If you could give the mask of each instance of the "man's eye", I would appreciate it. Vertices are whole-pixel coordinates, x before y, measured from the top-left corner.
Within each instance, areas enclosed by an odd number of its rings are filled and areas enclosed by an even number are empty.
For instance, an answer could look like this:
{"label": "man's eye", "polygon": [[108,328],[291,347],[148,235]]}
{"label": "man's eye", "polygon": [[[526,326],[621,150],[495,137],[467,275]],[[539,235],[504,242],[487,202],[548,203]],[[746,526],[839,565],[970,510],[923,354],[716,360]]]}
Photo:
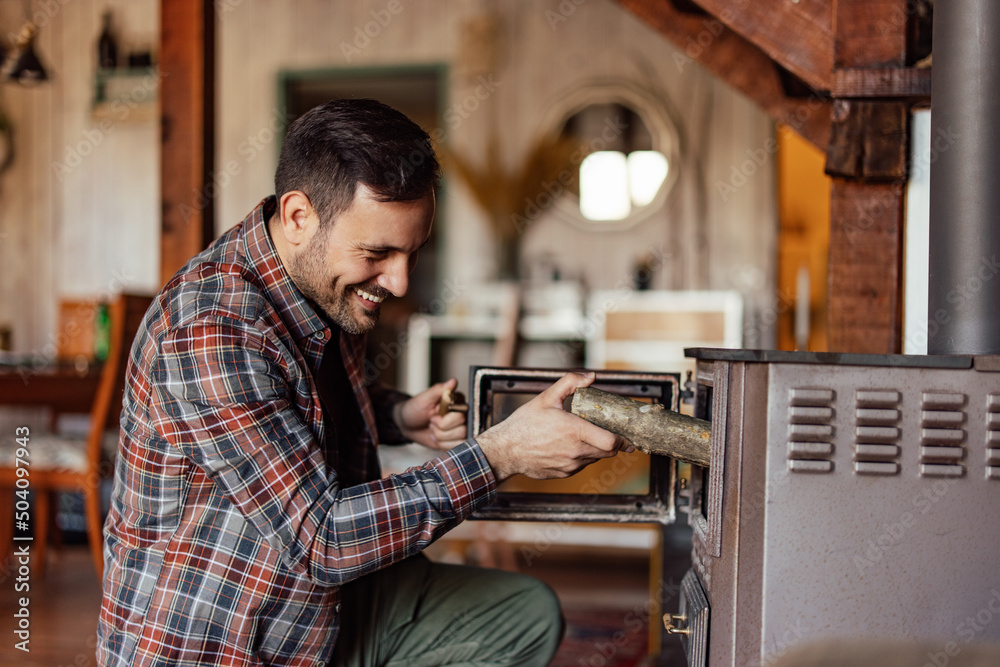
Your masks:
{"label": "man's eye", "polygon": [[387,251],[370,250],[366,253],[368,259],[375,261],[385,259],[388,255]]}

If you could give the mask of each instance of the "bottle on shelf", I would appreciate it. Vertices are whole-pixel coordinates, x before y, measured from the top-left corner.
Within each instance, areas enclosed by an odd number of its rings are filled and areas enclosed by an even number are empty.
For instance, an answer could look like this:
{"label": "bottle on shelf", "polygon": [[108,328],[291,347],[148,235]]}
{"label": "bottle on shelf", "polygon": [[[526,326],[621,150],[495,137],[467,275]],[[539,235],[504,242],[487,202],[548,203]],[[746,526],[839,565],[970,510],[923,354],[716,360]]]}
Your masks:
{"label": "bottle on shelf", "polygon": [[94,355],[97,361],[105,361],[108,357],[110,345],[110,326],[109,307],[108,303],[103,301],[98,305],[95,322],[95,344]]}
{"label": "bottle on shelf", "polygon": [[98,41],[98,64],[100,69],[113,69],[117,67],[118,61],[118,53],[117,44],[112,31],[112,14],[109,9],[103,14],[102,21],[102,29]]}

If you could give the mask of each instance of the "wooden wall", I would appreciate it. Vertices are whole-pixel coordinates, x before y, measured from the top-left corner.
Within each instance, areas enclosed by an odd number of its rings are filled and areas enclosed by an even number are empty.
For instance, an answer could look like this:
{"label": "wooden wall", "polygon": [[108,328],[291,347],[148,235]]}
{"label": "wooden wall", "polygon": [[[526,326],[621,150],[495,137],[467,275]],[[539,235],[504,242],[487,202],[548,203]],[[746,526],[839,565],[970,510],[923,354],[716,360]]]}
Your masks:
{"label": "wooden wall", "polygon": [[[112,9],[123,50],[134,44],[156,44],[158,29],[158,3],[154,0],[74,0],[70,2],[33,3],[33,17],[40,27],[37,50],[49,72],[50,80],[30,88],[3,82],[0,106],[14,125],[15,160],[0,177],[0,321],[11,328],[14,349],[43,361],[53,356],[57,344],[56,317],[58,299],[94,299],[123,290],[154,290],[158,283],[158,135],[155,114],[146,118],[134,108],[120,106],[109,118],[97,119],[91,114],[97,41],[104,9]],[[0,3],[0,26],[6,43],[24,21],[22,3]]]}

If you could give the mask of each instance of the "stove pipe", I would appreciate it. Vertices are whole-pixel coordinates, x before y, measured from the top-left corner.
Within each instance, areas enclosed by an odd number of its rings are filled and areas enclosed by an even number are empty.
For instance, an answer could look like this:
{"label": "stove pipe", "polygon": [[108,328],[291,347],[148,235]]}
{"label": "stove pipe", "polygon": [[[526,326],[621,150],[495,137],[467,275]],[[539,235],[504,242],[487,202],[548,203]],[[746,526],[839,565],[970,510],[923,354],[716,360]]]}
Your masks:
{"label": "stove pipe", "polygon": [[1000,354],[1000,65],[1000,3],[995,0],[947,0],[935,3],[933,22],[933,49],[931,138],[928,350],[929,354]]}

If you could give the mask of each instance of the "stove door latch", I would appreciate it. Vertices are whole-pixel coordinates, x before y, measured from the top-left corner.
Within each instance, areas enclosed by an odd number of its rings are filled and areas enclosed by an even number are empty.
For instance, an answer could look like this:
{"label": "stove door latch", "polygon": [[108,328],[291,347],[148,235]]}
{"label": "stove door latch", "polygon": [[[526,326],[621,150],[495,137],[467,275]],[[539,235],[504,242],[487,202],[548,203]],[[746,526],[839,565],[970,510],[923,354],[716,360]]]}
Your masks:
{"label": "stove door latch", "polygon": [[686,614],[665,614],[663,617],[664,626],[668,634],[689,636],[691,631],[690,628],[685,627],[681,627],[681,624],[685,624],[687,620]]}

